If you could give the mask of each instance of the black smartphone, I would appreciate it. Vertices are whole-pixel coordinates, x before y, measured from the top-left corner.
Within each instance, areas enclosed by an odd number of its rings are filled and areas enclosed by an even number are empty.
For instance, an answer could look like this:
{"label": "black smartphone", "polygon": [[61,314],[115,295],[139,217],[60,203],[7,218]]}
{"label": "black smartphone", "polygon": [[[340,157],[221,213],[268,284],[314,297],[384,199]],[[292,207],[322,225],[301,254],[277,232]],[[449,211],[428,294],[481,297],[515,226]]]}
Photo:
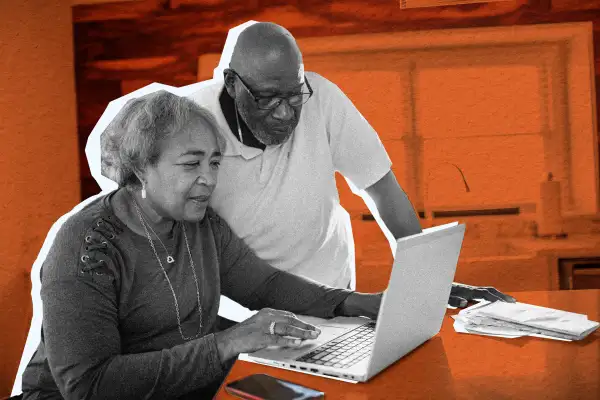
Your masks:
{"label": "black smartphone", "polygon": [[325,393],[264,374],[254,374],[230,383],[226,385],[225,390],[230,394],[248,400],[294,400],[323,399]]}

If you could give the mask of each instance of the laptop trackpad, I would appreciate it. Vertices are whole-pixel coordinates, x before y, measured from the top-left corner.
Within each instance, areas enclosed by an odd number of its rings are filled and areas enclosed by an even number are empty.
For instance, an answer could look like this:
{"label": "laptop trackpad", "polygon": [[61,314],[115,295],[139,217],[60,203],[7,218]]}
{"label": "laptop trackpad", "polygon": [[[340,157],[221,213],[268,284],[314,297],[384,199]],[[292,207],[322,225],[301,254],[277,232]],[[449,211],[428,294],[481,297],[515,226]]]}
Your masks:
{"label": "laptop trackpad", "polygon": [[276,360],[290,360],[300,356],[325,343],[336,338],[353,329],[370,321],[368,319],[357,317],[338,317],[331,319],[325,319],[308,316],[297,316],[298,319],[318,327],[322,331],[317,339],[312,339],[306,340],[300,345],[289,347],[283,347],[271,346],[248,355],[251,357]]}

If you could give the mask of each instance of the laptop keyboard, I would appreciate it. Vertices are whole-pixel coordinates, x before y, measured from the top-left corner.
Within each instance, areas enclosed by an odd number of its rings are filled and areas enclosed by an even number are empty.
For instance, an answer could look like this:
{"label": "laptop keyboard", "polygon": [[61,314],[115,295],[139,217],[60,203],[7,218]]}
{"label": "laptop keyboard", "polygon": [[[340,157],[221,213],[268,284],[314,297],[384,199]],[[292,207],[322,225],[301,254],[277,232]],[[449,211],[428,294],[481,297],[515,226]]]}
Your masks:
{"label": "laptop keyboard", "polygon": [[374,338],[375,326],[375,322],[372,322],[355,329],[320,346],[309,353],[296,359],[298,361],[326,366],[330,366],[338,368],[348,368],[354,365],[370,355]]}

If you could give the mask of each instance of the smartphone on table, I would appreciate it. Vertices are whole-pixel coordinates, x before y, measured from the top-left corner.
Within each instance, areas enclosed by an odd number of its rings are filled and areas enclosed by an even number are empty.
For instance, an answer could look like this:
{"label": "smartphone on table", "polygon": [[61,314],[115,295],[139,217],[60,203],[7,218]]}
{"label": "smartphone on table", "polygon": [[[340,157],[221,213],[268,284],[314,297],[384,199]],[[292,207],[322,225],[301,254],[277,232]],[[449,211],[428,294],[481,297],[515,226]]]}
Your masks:
{"label": "smartphone on table", "polygon": [[226,392],[232,395],[249,400],[301,400],[324,399],[324,393],[310,388],[264,374],[254,374],[227,384],[225,387]]}

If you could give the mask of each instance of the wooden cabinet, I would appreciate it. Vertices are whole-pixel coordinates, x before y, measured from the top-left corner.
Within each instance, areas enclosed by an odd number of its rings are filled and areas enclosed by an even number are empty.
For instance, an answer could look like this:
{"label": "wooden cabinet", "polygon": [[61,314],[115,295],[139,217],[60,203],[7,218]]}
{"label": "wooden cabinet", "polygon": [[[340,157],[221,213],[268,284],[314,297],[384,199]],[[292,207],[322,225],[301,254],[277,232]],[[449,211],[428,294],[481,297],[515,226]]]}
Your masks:
{"label": "wooden cabinet", "polygon": [[560,290],[595,289],[600,289],[600,257],[593,257],[591,258],[567,258],[558,260]]}

